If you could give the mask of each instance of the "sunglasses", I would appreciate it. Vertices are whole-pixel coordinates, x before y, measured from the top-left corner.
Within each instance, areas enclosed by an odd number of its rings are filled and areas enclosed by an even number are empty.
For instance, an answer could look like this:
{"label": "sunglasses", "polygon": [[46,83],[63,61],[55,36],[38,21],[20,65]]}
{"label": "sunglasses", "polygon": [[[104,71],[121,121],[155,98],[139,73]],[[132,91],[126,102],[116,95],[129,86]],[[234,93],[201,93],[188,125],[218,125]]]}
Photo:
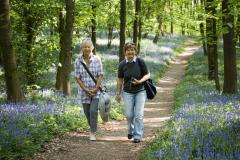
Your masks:
{"label": "sunglasses", "polygon": [[129,42],[125,43],[125,46],[132,45],[134,45],[135,47],[135,43],[133,42]]}

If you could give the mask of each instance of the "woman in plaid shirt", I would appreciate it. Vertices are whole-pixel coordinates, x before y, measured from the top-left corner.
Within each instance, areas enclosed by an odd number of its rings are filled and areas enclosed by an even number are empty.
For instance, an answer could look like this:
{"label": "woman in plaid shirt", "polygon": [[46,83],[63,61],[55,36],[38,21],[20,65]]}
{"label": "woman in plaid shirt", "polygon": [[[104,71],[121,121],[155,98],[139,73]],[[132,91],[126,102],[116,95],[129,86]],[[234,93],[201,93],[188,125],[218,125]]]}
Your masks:
{"label": "woman in plaid shirt", "polygon": [[[75,72],[78,85],[79,83],[80,89],[80,96],[84,111],[86,117],[89,125],[90,127],[90,138],[91,142],[96,140],[95,133],[97,131],[98,113],[98,107],[100,91],[99,90],[103,76],[103,66],[100,59],[92,53],[94,47],[92,42],[91,39],[86,39],[82,41],[81,47],[82,55],[78,58],[76,59],[75,66]],[[87,72],[83,65],[80,63],[82,62],[87,66],[89,70],[96,80],[97,82],[95,83]]]}

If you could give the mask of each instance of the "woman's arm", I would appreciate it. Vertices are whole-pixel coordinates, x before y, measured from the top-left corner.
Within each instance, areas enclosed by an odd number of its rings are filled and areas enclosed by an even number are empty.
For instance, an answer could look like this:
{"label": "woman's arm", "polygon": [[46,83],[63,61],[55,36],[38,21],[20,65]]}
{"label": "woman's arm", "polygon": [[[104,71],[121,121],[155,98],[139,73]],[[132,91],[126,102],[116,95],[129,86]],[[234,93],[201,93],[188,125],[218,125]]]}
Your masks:
{"label": "woman's arm", "polygon": [[94,94],[96,95],[101,85],[101,84],[103,77],[103,65],[100,58],[96,56],[93,56],[97,59],[97,61],[95,64],[96,69],[95,67],[97,73],[96,82],[95,89],[91,90],[93,93]]}
{"label": "woman's arm", "polygon": [[103,75],[100,75],[97,77],[95,89],[92,90],[92,91],[95,95],[99,89],[101,85],[101,82],[103,78]]}
{"label": "woman's arm", "polygon": [[81,78],[76,78],[77,82],[82,90],[86,92],[88,96],[92,96],[92,93],[91,92],[84,84],[80,79]]}
{"label": "woman's arm", "polygon": [[117,82],[116,91],[116,97],[115,98],[118,103],[120,103],[121,99],[121,94],[123,82],[123,79],[122,78],[118,78]]}
{"label": "woman's arm", "polygon": [[78,78],[76,78],[77,82],[82,90],[86,91],[87,89],[82,81]]}
{"label": "woman's arm", "polygon": [[150,72],[148,73],[141,78],[140,80],[135,79],[131,82],[134,84],[139,84],[144,82],[149,79],[150,79]]}
{"label": "woman's arm", "polygon": [[117,82],[116,91],[116,95],[120,95],[122,90],[123,79],[122,78],[118,78]]}

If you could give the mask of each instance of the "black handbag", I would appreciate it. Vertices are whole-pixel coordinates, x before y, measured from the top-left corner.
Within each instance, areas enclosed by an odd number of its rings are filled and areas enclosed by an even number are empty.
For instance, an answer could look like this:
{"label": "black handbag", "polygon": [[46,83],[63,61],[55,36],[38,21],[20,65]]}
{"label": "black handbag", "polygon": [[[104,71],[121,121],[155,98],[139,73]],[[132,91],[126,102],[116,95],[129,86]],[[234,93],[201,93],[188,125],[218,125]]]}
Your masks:
{"label": "black handbag", "polygon": [[[147,97],[147,99],[152,99],[156,96],[157,92],[157,90],[153,83],[152,79],[149,79],[144,82],[144,87],[146,91]],[[142,66],[139,58],[137,58],[137,62],[142,72],[142,67],[140,66]]]}
{"label": "black handbag", "polygon": [[147,97],[148,99],[152,99],[156,96],[157,92],[156,88],[153,83],[152,80],[153,79],[149,79],[144,82],[144,87],[146,91]]}

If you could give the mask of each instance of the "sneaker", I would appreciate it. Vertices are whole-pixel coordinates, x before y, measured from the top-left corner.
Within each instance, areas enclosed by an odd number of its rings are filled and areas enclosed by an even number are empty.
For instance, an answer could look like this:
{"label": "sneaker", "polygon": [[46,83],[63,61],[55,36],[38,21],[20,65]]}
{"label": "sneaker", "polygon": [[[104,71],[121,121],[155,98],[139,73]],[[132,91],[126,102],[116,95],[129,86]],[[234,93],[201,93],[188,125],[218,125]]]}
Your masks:
{"label": "sneaker", "polygon": [[133,143],[140,143],[140,139],[135,139],[134,138]]}
{"label": "sneaker", "polygon": [[94,133],[90,133],[90,135],[89,139],[92,141],[96,141],[96,137]]}
{"label": "sneaker", "polygon": [[128,135],[128,139],[132,139],[133,137],[133,135],[129,134]]}

